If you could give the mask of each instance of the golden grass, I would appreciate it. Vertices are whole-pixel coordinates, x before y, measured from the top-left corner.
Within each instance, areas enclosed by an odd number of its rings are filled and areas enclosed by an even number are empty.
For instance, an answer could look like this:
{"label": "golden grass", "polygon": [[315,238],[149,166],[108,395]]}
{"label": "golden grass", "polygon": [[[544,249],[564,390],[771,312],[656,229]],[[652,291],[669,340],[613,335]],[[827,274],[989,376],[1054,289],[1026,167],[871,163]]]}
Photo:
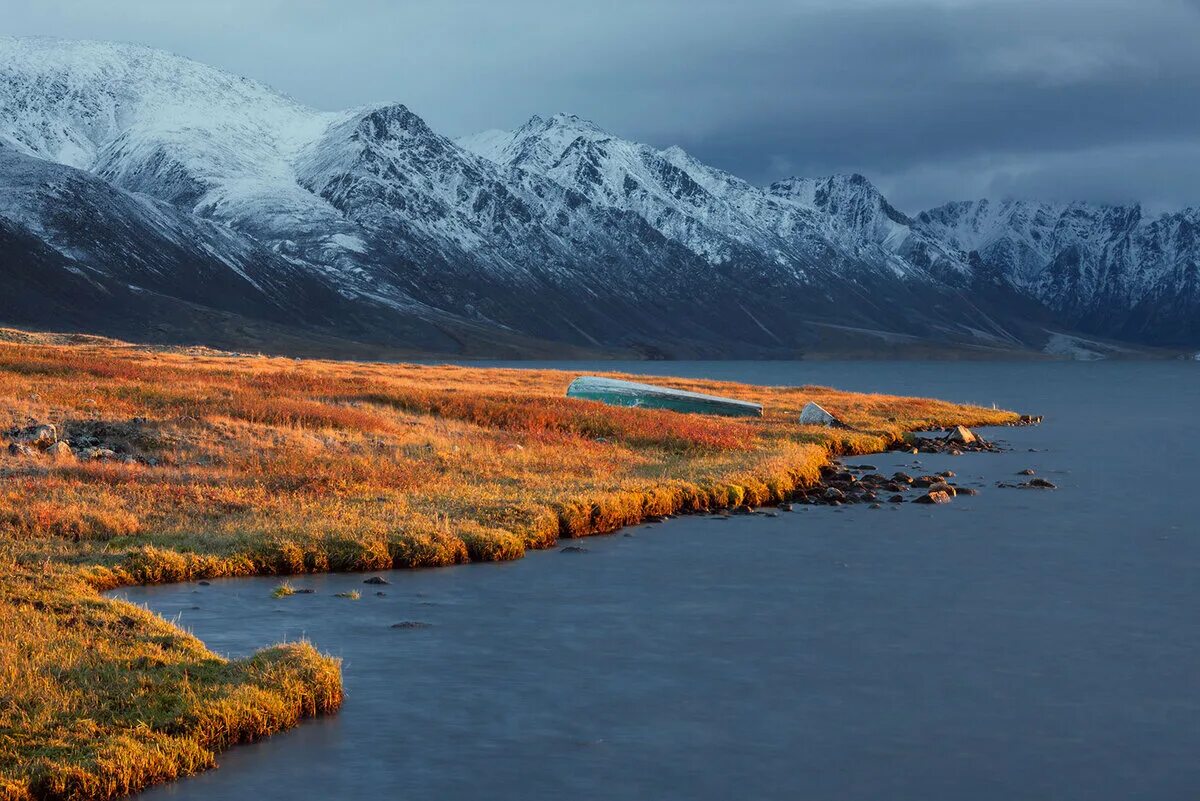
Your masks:
{"label": "golden grass", "polygon": [[[612,407],[563,397],[574,372],[311,361],[149,349],[106,340],[0,332],[0,430],[51,421],[71,440],[114,449],[129,461],[91,461],[0,455],[0,555],[11,567],[0,571],[0,798],[110,798],[212,765],[214,752],[336,707],[341,693],[338,665],[306,645],[279,646],[238,662],[221,661],[192,638],[154,616],[96,594],[121,585],[243,575],[422,567],[516,558],[565,538],[607,532],[653,515],[777,502],[814,480],[831,455],[878,451],[908,431],[938,426],[998,424],[1016,419],[1012,413],[924,399],[846,393],[823,387],[771,388],[672,378],[652,379],[675,387],[760,401],[767,411],[763,419],[731,419]],[[796,414],[811,399],[842,417],[853,431],[797,426]]]}

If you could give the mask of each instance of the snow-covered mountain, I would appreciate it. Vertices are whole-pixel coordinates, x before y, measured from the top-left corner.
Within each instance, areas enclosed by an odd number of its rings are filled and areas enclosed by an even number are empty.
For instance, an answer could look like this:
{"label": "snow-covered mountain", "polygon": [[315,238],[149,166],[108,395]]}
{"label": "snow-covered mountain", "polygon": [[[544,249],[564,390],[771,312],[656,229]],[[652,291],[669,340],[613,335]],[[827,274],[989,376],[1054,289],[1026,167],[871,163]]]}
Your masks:
{"label": "snow-covered mountain", "polygon": [[1083,331],[1129,341],[1181,345],[1200,341],[1200,209],[1185,209],[1178,212],[1147,216],[1139,206],[1109,206],[1083,203],[1053,204],[1016,201],[997,202],[984,201],[953,203],[922,213],[914,223],[919,230],[976,261],[976,272],[1006,283],[1037,299],[1059,314],[1066,324]]}
{"label": "snow-covered mountain", "polygon": [[[383,104],[336,113],[313,110],[267,87],[164,52],[131,45],[0,37],[0,297],[0,322],[65,324],[122,334],[209,339],[262,328],[262,338],[283,337],[446,352],[545,352],[570,347],[681,355],[793,355],[823,351],[867,353],[925,343],[984,351],[1042,346],[1055,330],[1074,324],[1102,334],[1091,303],[1128,303],[1132,310],[1194,296],[1194,248],[1186,237],[1196,215],[1136,223],[1116,209],[1091,212],[1064,226],[1066,212],[1032,207],[1023,216],[952,206],[909,219],[860,176],[782,180],[764,189],[701,163],[677,147],[661,150],[619,138],[572,114],[533,118],[515,132],[493,131],[451,142],[402,104]],[[1162,333],[1151,323],[1122,323],[1121,334],[1165,340],[1194,328]],[[1130,245],[1096,244],[1124,224]],[[1188,299],[1175,316],[1196,319]]]}

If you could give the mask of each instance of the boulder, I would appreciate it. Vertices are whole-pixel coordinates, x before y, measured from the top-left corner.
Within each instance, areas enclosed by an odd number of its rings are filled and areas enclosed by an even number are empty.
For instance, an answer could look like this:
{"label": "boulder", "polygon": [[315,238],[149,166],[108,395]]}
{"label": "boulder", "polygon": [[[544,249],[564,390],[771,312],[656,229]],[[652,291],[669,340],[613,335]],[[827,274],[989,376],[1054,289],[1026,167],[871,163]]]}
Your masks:
{"label": "boulder", "polygon": [[915,499],[913,503],[930,504],[944,504],[951,502],[951,497],[948,493],[941,491],[931,491],[926,494]]}
{"label": "boulder", "polygon": [[58,440],[58,433],[56,427],[52,424],[34,424],[24,428],[10,431],[9,435],[14,440],[45,451]]}
{"label": "boulder", "polygon": [[905,500],[904,496],[897,494],[892,496],[888,499],[890,503],[903,503]]}
{"label": "boulder", "polygon": [[942,492],[946,493],[952,497],[957,494],[956,488],[945,482],[939,482],[929,486],[929,493],[938,492]]}
{"label": "boulder", "polygon": [[903,472],[895,472],[892,479],[895,483],[902,484],[912,484],[914,480],[913,477]]}
{"label": "boulder", "polygon": [[68,443],[64,441],[58,441],[51,445],[46,452],[52,457],[57,460],[69,459],[73,457],[72,451]]}
{"label": "boulder", "polygon": [[377,576],[373,576],[363,581],[364,584],[373,585],[386,585],[390,583],[389,581],[381,577]]}
{"label": "boulder", "polygon": [[976,435],[969,429],[964,426],[959,425],[952,429],[946,437],[946,441],[963,444],[974,444],[977,440]]}
{"label": "boulder", "polygon": [[828,426],[841,426],[842,424],[840,420],[818,404],[810,401],[803,408],[799,416],[799,422],[802,424]]}
{"label": "boulder", "polygon": [[828,501],[842,501],[845,497],[845,493],[841,490],[834,487],[828,487],[822,496]]}
{"label": "boulder", "polygon": [[10,456],[30,456],[33,454],[33,450],[25,444],[13,442],[8,445],[7,450]]}
{"label": "boulder", "polygon": [[1057,489],[1057,485],[1043,478],[1033,478],[1028,481],[1020,485],[1023,487],[1028,488]]}

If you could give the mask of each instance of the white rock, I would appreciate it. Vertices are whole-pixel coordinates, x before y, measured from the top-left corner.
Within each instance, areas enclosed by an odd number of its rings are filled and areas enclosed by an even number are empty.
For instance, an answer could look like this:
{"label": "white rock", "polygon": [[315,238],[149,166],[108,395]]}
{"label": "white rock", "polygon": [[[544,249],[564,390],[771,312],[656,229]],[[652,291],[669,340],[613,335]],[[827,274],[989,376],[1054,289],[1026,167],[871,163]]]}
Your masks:
{"label": "white rock", "polygon": [[802,424],[833,426],[841,425],[841,421],[832,414],[815,402],[810,402],[805,405],[800,414],[799,421]]}

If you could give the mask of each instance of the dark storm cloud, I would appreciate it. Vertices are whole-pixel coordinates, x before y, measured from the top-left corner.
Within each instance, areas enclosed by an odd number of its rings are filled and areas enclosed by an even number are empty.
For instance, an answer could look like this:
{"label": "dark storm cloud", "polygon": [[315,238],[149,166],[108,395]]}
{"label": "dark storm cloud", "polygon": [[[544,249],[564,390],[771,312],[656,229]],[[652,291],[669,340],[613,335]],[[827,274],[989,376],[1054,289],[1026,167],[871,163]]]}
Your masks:
{"label": "dark storm cloud", "polygon": [[903,208],[914,210],[954,198],[994,195],[1123,201],[1137,198],[1161,207],[1200,203],[1200,3],[1195,0],[985,1],[820,0],[584,2],[385,2],[378,0],[161,3],[144,0],[41,0],[37,5],[0,0],[0,18],[9,33],[131,40],[166,48],[266,81],[309,103],[328,109],[393,98],[409,104],[439,129],[455,135],[487,127],[512,127],[531,114],[566,110],[590,117],[616,133],[660,145],[679,143],[703,159],[754,181],[855,170],[869,175]]}

